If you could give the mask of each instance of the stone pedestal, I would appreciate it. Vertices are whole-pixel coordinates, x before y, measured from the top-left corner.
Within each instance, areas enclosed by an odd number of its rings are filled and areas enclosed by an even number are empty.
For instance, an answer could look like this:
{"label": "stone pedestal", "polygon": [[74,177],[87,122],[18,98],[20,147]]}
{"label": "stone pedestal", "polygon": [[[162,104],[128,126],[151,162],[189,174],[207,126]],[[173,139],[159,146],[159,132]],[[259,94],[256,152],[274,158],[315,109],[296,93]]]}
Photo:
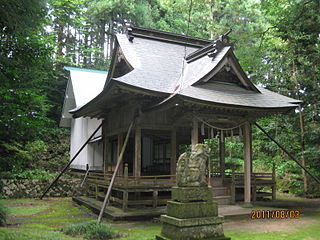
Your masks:
{"label": "stone pedestal", "polygon": [[200,239],[207,240],[229,240],[231,239],[224,236],[222,222],[223,224],[223,217],[218,216],[218,207],[216,202],[212,200],[212,187],[172,187],[172,200],[167,202],[167,215],[161,215],[162,228],[161,235],[155,237],[158,240],[196,240]]}

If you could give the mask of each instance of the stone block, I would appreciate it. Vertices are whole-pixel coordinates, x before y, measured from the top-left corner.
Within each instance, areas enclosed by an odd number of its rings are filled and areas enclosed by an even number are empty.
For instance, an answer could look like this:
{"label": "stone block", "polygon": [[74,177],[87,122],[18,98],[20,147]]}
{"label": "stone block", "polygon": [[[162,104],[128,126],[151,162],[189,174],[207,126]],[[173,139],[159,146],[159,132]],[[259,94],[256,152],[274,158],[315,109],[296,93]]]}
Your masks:
{"label": "stone block", "polygon": [[212,188],[210,187],[172,187],[172,191],[171,192],[172,196],[172,200],[175,200],[180,202],[199,201],[211,201],[213,197]]}
{"label": "stone block", "polygon": [[199,240],[197,239],[206,240],[226,239],[230,239],[224,237],[223,229],[222,224],[221,224],[200,225],[196,226],[180,227],[163,222],[163,224],[161,234],[157,239],[180,240]]}
{"label": "stone block", "polygon": [[212,201],[206,202],[193,202],[183,203],[175,201],[168,201],[167,204],[167,215],[178,218],[183,218],[181,219],[188,218],[209,217],[213,217],[218,215],[218,210],[217,203]]}
{"label": "stone block", "polygon": [[214,224],[212,225],[218,224],[222,224],[224,221],[224,217],[220,216],[214,217],[208,217],[194,218],[184,219],[176,218],[171,216],[165,215],[161,215],[161,222],[162,222],[180,227],[187,227],[196,226],[207,225]]}

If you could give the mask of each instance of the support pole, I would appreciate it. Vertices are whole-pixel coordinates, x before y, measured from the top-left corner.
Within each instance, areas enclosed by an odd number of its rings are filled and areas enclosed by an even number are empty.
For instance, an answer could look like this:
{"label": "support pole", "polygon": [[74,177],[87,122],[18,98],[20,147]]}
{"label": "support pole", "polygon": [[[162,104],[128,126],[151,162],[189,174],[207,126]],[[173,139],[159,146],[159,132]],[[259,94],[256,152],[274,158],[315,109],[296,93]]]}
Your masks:
{"label": "support pole", "polygon": [[271,140],[281,149],[293,160],[307,173],[319,184],[320,184],[320,180],[315,176],[299,162],[296,158],[281,145],[265,131],[261,126],[256,123],[254,124]]}
{"label": "support pole", "polygon": [[125,149],[130,135],[131,130],[133,126],[135,120],[133,120],[130,125],[123,145],[119,156],[118,159],[117,164],[110,182],[105,198],[101,208],[100,213],[98,217],[97,223],[99,224],[101,221],[103,214],[104,211],[110,196],[112,187],[114,183],[119,167],[122,161]]}
{"label": "support pole", "polygon": [[90,170],[90,168],[88,164],[87,163],[86,168],[87,168],[86,173],[80,186],[81,187],[83,187],[83,185],[87,177]]}
{"label": "support pole", "polygon": [[102,122],[97,128],[91,135],[78,151],[74,156],[66,165],[60,173],[52,182],[49,186],[44,192],[41,196],[40,199],[41,200],[50,189],[59,179],[62,175],[68,168],[71,164],[81,152],[90,141],[93,137],[98,131],[101,128],[103,124]]}

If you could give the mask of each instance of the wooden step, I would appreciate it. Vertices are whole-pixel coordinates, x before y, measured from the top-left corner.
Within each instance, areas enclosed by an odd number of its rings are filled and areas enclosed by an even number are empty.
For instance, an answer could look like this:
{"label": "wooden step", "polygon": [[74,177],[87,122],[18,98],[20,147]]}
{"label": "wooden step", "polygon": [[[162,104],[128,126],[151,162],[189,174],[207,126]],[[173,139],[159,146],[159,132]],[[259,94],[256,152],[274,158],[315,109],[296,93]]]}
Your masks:
{"label": "wooden step", "polygon": [[228,187],[221,186],[219,187],[213,187],[213,196],[225,196],[229,194],[229,192],[228,194],[229,190]]}
{"label": "wooden step", "polygon": [[217,196],[213,197],[213,200],[217,202],[218,202],[219,205],[227,205],[231,204],[231,197],[230,195],[226,195],[224,196]]}

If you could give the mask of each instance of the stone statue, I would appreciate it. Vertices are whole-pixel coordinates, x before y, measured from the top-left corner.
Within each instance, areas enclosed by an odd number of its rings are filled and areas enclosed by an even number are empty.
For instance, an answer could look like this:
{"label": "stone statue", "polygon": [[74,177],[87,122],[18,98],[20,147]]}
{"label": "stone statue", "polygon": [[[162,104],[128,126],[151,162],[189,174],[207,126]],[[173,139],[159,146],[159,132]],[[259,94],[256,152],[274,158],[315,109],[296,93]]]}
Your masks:
{"label": "stone statue", "polygon": [[181,154],[178,160],[177,167],[176,175],[177,179],[177,185],[181,187],[193,187],[205,186],[207,185],[206,178],[206,164],[208,160],[209,154],[209,149],[206,145],[202,144],[197,144],[192,151],[191,154],[185,153]]}

